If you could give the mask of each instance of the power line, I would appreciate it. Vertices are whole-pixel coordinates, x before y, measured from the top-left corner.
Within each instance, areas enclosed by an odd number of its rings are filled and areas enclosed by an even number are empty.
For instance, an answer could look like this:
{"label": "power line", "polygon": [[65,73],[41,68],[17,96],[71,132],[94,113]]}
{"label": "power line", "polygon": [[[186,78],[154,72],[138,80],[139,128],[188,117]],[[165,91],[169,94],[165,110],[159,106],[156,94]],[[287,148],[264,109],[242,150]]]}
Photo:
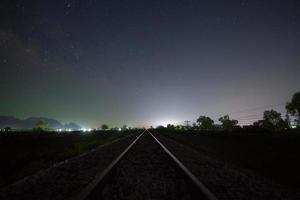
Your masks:
{"label": "power line", "polygon": [[[225,115],[229,115],[229,116],[233,115],[234,116],[233,118],[238,120],[239,121],[248,121],[252,123],[253,121],[257,121],[263,119],[263,112],[262,114],[244,115],[234,115],[237,114],[247,112],[257,111],[269,108],[283,106],[281,105],[285,105],[285,103],[280,103],[276,104],[267,105],[256,107],[244,109],[228,113],[219,114],[208,116],[210,117],[216,121],[218,121],[218,118],[223,116]],[[176,124],[185,124],[187,127],[190,122],[196,122],[198,118],[194,118],[194,119],[177,122]]]}
{"label": "power line", "polygon": [[272,107],[276,107],[286,104],[284,103],[277,103],[279,104],[275,104],[262,106],[251,108],[241,110],[229,113],[220,114],[216,115],[212,115],[212,117],[216,117],[226,115],[231,115],[239,113],[247,112],[251,111],[260,110]]}
{"label": "power line", "polygon": [[187,120],[183,122],[187,123],[186,124],[187,129],[189,126],[189,122],[191,121]]}

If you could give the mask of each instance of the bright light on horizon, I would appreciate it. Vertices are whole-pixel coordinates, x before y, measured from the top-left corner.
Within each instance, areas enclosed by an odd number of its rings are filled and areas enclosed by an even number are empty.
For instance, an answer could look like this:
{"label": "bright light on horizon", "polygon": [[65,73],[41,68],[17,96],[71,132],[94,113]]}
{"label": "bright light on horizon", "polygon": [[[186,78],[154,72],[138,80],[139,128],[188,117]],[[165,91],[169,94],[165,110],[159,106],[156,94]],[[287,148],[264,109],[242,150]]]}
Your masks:
{"label": "bright light on horizon", "polygon": [[81,131],[86,132],[91,132],[93,130],[90,128],[82,128]]}
{"label": "bright light on horizon", "polygon": [[178,120],[166,119],[164,120],[158,121],[154,123],[154,126],[160,126],[161,125],[165,127],[169,124],[175,125],[178,124]]}

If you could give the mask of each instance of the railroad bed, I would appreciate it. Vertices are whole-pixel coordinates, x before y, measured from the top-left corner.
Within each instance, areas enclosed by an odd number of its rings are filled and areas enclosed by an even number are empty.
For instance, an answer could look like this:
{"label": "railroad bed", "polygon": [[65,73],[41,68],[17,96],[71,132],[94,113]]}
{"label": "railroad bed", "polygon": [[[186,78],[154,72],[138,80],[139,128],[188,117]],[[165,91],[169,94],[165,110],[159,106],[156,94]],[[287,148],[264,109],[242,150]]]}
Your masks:
{"label": "railroad bed", "polygon": [[211,193],[209,197],[204,196],[202,189],[209,193],[205,186],[201,186],[198,188],[197,183],[193,182],[193,175],[188,176],[167,152],[168,150],[161,146],[155,137],[149,132],[146,129],[143,134],[124,151],[106,171],[93,183],[84,190],[76,199],[84,200],[103,199],[171,199],[183,199],[187,200],[192,199],[216,199]]}
{"label": "railroad bed", "polygon": [[99,172],[102,172],[123,150],[135,140],[138,135],[136,134],[130,134],[127,136],[110,142],[79,156],[71,158],[47,169],[44,169],[34,174],[5,187],[0,189],[0,200],[70,200],[77,196],[79,192],[89,184]]}
{"label": "railroad bed", "polygon": [[[259,176],[250,172],[242,170],[221,161],[214,159],[204,152],[198,152],[166,137],[157,133],[155,139],[146,129],[143,135],[138,135],[134,134],[113,142],[109,145],[105,145],[85,154],[68,160],[56,166],[41,171],[31,176],[4,188],[0,188],[0,199],[11,200],[41,200],[64,200],[113,199],[216,199],[215,196],[220,200],[227,200],[231,199],[242,200],[263,200],[267,199],[298,200],[300,196],[298,192],[290,191]],[[162,142],[166,147],[159,143]],[[206,185],[210,191],[205,187]]]}

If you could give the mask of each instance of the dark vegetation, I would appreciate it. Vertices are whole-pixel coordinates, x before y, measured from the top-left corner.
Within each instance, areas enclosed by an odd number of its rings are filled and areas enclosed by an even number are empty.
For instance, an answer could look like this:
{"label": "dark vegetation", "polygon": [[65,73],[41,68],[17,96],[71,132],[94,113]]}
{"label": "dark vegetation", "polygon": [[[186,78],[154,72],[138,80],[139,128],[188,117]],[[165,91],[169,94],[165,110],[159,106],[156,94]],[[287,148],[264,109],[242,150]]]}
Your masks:
{"label": "dark vegetation", "polygon": [[288,102],[286,106],[287,112],[291,115],[297,118],[296,120],[298,129],[300,126],[300,91],[296,93],[295,93],[292,98],[291,102]]}
{"label": "dark vegetation", "polygon": [[300,131],[295,129],[295,130],[280,132],[269,132],[261,130],[255,132],[251,130],[223,131],[170,131],[166,129],[165,130],[155,131],[186,145],[200,152],[204,152],[213,157],[227,162],[244,169],[250,170],[285,186],[295,188],[300,188],[300,161],[299,157],[300,147]]}
{"label": "dark vegetation", "polygon": [[[121,137],[125,136],[130,132],[126,131],[121,132],[107,131],[99,131],[87,134],[83,134],[79,132],[65,133],[60,133],[40,131],[34,131],[30,132],[2,132],[0,135],[0,187],[13,182],[23,177],[34,173],[40,169],[49,167],[55,163],[69,158],[75,156],[92,149],[100,145],[104,144]],[[133,130],[129,133],[135,132]]]}
{"label": "dark vegetation", "polygon": [[[300,151],[300,136],[299,131],[300,115],[300,92],[294,94],[291,100],[286,106],[288,116],[284,120],[279,112],[272,110],[268,110],[264,112],[263,119],[256,122],[252,125],[244,127],[240,127],[237,120],[231,119],[227,114],[219,118],[220,124],[215,124],[213,120],[206,116],[200,116],[192,126],[184,126],[168,124],[167,127],[160,126],[155,129],[167,136],[185,144],[197,150],[206,152],[214,156],[219,159],[222,159],[246,169],[249,169],[286,185],[300,187],[300,162],[297,155]],[[2,129],[0,136],[0,187],[13,182],[40,169],[48,167],[55,163],[80,154],[124,135],[135,132],[134,130],[129,130],[125,124],[122,128],[111,128],[106,124],[102,124],[101,131],[97,131],[87,134],[83,134],[80,132],[63,132],[59,133],[49,131],[49,122],[43,119],[35,120],[36,124],[32,132],[21,132],[15,131],[8,126]],[[292,129],[291,122],[289,117],[295,118],[298,129]],[[115,130],[124,130],[120,132]]]}
{"label": "dark vegetation", "polygon": [[[223,160],[244,169],[247,169],[273,180],[283,185],[296,188],[300,188],[300,161],[299,157],[300,147],[300,92],[296,92],[292,97],[291,101],[286,103],[286,118],[283,119],[281,113],[274,110],[266,110],[263,114],[263,119],[255,122],[251,125],[240,127],[237,120],[231,119],[226,115],[218,119],[221,124],[215,124],[211,118],[206,116],[200,116],[197,121],[193,126],[175,126],[170,124],[166,128],[162,127],[158,127],[156,131],[162,133],[168,137],[193,148],[201,152],[205,152],[217,159]],[[294,117],[294,121],[290,120]]]}
{"label": "dark vegetation", "polygon": [[102,124],[101,127],[102,130],[106,130],[110,127],[106,124]]}
{"label": "dark vegetation", "polygon": [[[251,125],[245,126],[242,127],[238,125],[238,120],[230,119],[229,115],[224,115],[217,120],[221,123],[219,124],[215,124],[214,120],[207,116],[201,115],[192,126],[186,126],[178,125],[176,126],[168,123],[167,127],[159,126],[156,128],[159,130],[165,129],[170,130],[200,130],[204,131],[211,130],[233,131],[242,130],[249,130],[249,129],[257,131],[263,131],[280,132],[288,130],[294,128],[300,128],[300,92],[298,92],[293,95],[291,102],[287,102],[286,107],[286,116],[283,120],[281,113],[274,110],[265,110],[263,113],[263,119],[256,121]],[[294,121],[291,120],[291,117],[293,117]]]}

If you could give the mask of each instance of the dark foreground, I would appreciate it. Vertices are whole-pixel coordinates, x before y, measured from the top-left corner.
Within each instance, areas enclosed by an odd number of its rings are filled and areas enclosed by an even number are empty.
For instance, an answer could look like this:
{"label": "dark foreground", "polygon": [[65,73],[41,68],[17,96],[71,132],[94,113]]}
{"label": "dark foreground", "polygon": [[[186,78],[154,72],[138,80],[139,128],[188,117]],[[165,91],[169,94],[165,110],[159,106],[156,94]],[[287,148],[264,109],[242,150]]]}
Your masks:
{"label": "dark foreground", "polygon": [[40,132],[32,131],[34,132],[0,132],[0,188],[4,186],[12,183],[26,176],[33,174],[41,169],[47,168],[56,163],[81,154],[104,144],[133,133],[135,132],[124,132],[102,131],[86,134],[88,133],[82,134],[78,132],[66,133]]}
{"label": "dark foreground", "polygon": [[114,173],[112,180],[106,185],[104,187],[97,199],[115,199],[171,199],[169,200],[184,199],[188,200],[192,199],[188,184],[183,176],[177,170],[175,164],[159,146],[149,134],[145,133],[122,160]]}
{"label": "dark foreground", "polygon": [[276,133],[268,133],[262,132],[258,133],[252,132],[237,132],[233,133],[223,132],[187,132],[165,131],[160,131],[161,134],[167,137],[192,148],[196,151],[204,153],[218,160],[221,160],[234,165],[240,168],[250,170],[256,173],[282,185],[288,187],[298,190],[300,187],[300,161],[299,157],[300,149],[300,131]]}
{"label": "dark foreground", "polygon": [[[153,131],[158,139],[210,190],[221,200],[234,199],[247,200],[284,199],[293,200],[300,199],[299,190],[295,187],[289,187],[264,175],[263,171],[251,169],[244,164],[245,160],[250,160],[255,167],[260,165],[255,159],[265,159],[267,163],[272,163],[272,154],[266,150],[273,146],[273,152],[278,159],[273,160],[273,165],[282,160],[283,153],[278,153],[279,147],[285,147],[284,153],[292,149],[292,158],[297,154],[299,147],[296,147],[298,135],[291,135],[283,139],[279,139],[283,135],[259,135],[254,134],[246,135],[218,133],[181,133]],[[186,183],[174,168],[165,155],[160,153],[160,148],[149,140],[149,135],[141,139],[121,163],[121,167],[116,168],[115,176],[109,184],[99,190],[101,196],[105,199],[190,199]],[[138,134],[129,134],[109,144],[78,157],[73,158],[54,167],[41,171],[26,179],[0,189],[0,199],[73,199],[81,193],[109,164],[115,158],[136,138]],[[287,169],[291,166],[286,166],[280,173],[288,174]],[[290,164],[297,164],[298,160],[289,159]],[[260,168],[264,169],[266,166],[263,161]],[[299,172],[293,171],[297,177]],[[257,151],[251,152],[252,148]]]}
{"label": "dark foreground", "polygon": [[63,200],[72,199],[87,185],[93,180],[96,175],[104,170],[112,161],[116,157],[136,138],[136,134],[131,134],[114,141],[107,145],[100,146],[100,147],[79,156],[69,159],[62,163],[44,170],[42,170],[35,174],[8,186],[0,188],[0,199],[7,200],[47,200]]}

